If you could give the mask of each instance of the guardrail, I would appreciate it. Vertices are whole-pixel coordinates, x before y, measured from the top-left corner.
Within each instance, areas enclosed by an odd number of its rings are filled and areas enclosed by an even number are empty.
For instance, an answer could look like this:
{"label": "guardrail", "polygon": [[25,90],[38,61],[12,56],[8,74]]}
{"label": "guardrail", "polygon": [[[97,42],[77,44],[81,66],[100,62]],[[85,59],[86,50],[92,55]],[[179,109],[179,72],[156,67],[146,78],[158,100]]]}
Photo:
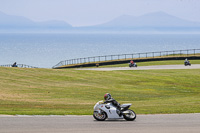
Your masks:
{"label": "guardrail", "polygon": [[180,50],[166,51],[150,52],[140,53],[126,54],[110,55],[98,56],[90,57],[80,58],[72,59],[61,61],[59,63],[52,67],[52,68],[56,68],[62,66],[72,65],[79,64],[92,63],[96,63],[104,61],[120,60],[124,60],[138,58],[151,58],[167,56],[174,56],[181,55],[179,56],[187,55],[185,56],[192,55],[197,55],[195,54],[200,53],[200,49],[188,49],[186,50]]}
{"label": "guardrail", "polygon": [[[17,64],[17,67],[24,68],[37,68],[39,67],[34,67],[29,65],[21,64]],[[0,65],[0,67],[12,67],[13,64],[8,64],[6,65]]]}

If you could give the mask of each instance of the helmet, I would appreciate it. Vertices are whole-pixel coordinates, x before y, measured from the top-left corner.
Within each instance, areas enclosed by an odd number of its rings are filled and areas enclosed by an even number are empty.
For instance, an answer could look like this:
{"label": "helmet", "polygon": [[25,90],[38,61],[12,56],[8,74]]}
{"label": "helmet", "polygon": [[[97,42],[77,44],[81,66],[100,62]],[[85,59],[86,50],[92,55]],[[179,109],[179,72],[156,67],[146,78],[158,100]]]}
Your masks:
{"label": "helmet", "polygon": [[107,100],[111,99],[111,94],[107,93],[104,95],[104,99]]}

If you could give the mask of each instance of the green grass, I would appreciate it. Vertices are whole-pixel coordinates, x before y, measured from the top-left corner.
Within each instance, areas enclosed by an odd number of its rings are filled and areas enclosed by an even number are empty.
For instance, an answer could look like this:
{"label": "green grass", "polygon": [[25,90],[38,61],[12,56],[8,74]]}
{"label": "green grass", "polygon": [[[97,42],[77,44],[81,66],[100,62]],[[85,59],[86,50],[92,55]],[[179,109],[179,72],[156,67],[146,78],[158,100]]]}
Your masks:
{"label": "green grass", "polygon": [[96,102],[103,99],[104,94],[108,92],[120,103],[132,103],[132,108],[137,114],[178,113],[200,113],[200,69],[190,70],[150,70],[140,71],[142,70],[134,71],[82,71],[71,69],[40,69],[18,68],[6,68],[0,67],[0,114],[5,114],[48,115],[91,115],[93,112],[93,107]]}

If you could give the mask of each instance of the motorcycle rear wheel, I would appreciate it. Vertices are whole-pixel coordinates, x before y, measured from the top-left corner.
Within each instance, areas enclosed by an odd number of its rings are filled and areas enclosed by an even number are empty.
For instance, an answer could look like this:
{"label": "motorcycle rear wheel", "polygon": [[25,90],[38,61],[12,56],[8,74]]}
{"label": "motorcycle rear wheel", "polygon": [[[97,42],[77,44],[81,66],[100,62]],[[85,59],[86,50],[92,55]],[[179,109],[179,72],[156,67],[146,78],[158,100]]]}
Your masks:
{"label": "motorcycle rear wheel", "polygon": [[125,110],[129,112],[130,113],[123,114],[125,120],[130,121],[132,121],[136,119],[136,113],[132,110]]}
{"label": "motorcycle rear wheel", "polygon": [[96,111],[94,111],[93,116],[95,119],[99,121],[103,121],[107,118],[107,114],[104,112],[101,113],[101,114]]}

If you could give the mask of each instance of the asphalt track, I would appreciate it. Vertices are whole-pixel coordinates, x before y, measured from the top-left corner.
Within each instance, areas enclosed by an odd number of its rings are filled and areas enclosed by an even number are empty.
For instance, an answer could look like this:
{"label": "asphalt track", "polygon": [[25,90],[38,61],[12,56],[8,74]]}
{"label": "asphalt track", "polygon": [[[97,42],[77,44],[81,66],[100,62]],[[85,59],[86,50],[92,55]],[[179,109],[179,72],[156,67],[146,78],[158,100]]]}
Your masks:
{"label": "asphalt track", "polygon": [[171,114],[159,115],[161,114],[153,115],[137,115],[136,121],[114,120],[107,120],[102,122],[94,120],[93,116],[0,116],[0,133],[106,133],[163,133],[200,133],[200,114],[198,113],[196,114]]}
{"label": "asphalt track", "polygon": [[[77,70],[90,70],[103,71],[107,71],[122,70],[149,70],[164,69],[200,69],[200,64],[194,64],[190,66],[178,65],[159,65],[149,66],[145,66],[131,67],[132,68],[128,67],[117,67],[104,68],[98,67],[100,68],[80,68]],[[126,65],[128,66],[128,64]]]}

